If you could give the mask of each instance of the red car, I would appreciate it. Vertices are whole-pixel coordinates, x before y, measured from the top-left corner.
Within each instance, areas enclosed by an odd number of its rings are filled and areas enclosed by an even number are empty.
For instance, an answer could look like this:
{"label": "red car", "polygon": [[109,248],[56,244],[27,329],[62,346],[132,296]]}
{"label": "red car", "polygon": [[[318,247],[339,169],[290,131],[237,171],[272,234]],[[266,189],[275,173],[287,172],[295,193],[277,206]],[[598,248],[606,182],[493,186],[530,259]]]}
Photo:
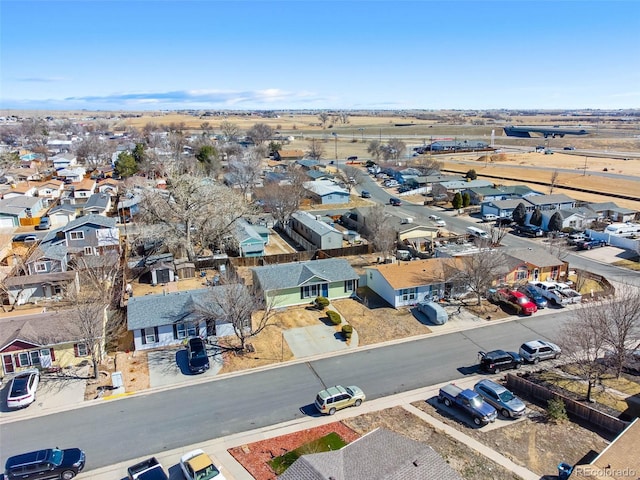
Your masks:
{"label": "red car", "polygon": [[512,291],[507,291],[508,297],[510,302],[514,303],[520,306],[522,310],[522,314],[527,315],[531,315],[537,311],[537,307],[535,303],[530,300],[526,295],[521,292],[517,291]]}

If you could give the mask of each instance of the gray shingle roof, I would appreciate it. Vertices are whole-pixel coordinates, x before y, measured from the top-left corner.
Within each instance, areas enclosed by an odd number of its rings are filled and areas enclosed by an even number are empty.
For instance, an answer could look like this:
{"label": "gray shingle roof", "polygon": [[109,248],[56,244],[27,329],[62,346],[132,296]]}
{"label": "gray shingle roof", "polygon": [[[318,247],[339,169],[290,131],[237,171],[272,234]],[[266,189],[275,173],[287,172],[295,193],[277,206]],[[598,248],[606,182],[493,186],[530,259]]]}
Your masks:
{"label": "gray shingle roof", "polygon": [[261,289],[265,292],[295,287],[302,285],[314,278],[323,280],[329,283],[359,278],[359,276],[345,259],[332,259],[314,260],[302,262],[258,267],[252,269],[254,275],[257,279]]}
{"label": "gray shingle roof", "polygon": [[202,289],[166,293],[155,295],[147,295],[139,297],[133,297],[128,300],[127,313],[128,330],[155,327],[187,321],[196,321],[201,319],[200,312],[204,305],[207,304],[207,311],[219,311],[222,317],[222,312],[215,303],[216,296],[223,294],[225,290],[233,286],[227,285],[223,285]]}
{"label": "gray shingle roof", "polygon": [[545,250],[540,248],[505,248],[505,254],[513,258],[530,263],[531,264],[540,267],[559,266],[564,264],[564,262],[552,254]]}
{"label": "gray shingle roof", "polygon": [[339,450],[314,454],[304,455],[295,461],[277,480],[326,480],[330,478],[339,480],[463,480],[440,455],[427,445],[386,429],[378,428]]}

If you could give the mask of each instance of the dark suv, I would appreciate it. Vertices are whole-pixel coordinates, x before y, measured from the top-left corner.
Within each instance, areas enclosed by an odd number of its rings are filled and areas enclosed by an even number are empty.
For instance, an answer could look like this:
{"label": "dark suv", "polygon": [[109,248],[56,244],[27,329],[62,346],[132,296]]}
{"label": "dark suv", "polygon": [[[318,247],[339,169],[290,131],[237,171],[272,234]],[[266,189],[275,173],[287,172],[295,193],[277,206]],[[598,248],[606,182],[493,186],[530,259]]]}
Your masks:
{"label": "dark suv", "polygon": [[81,450],[77,448],[64,449],[52,448],[21,454],[8,458],[5,465],[5,477],[8,480],[19,479],[58,479],[69,480],[75,477],[85,467],[85,453]]}
{"label": "dark suv", "polygon": [[188,340],[187,348],[188,356],[189,369],[192,374],[199,373],[203,373],[210,368],[210,365],[205,343],[203,339],[198,337],[193,337]]}
{"label": "dark suv", "polygon": [[519,369],[524,362],[522,358],[518,353],[498,350],[487,352],[479,352],[478,355],[481,370],[491,373],[497,373],[509,369]]}

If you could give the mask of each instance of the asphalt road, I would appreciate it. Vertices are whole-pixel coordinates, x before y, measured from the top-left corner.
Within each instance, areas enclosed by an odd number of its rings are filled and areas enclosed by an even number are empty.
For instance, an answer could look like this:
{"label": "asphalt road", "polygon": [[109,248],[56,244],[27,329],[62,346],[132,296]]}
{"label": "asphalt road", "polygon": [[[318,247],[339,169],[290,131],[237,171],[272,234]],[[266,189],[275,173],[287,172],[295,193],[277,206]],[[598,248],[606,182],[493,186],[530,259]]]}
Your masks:
{"label": "asphalt road", "polygon": [[326,386],[340,383],[359,385],[373,399],[451,380],[474,373],[478,351],[500,348],[516,350],[522,342],[538,338],[554,339],[559,328],[572,312],[558,309],[556,313],[455,333],[345,354],[310,362],[305,362],[195,385],[121,399],[46,416],[1,425],[3,463],[9,456],[34,449],[56,446],[64,448],[78,445],[86,451],[89,470],[191,444],[299,418],[304,415],[317,415],[312,403],[317,392]]}

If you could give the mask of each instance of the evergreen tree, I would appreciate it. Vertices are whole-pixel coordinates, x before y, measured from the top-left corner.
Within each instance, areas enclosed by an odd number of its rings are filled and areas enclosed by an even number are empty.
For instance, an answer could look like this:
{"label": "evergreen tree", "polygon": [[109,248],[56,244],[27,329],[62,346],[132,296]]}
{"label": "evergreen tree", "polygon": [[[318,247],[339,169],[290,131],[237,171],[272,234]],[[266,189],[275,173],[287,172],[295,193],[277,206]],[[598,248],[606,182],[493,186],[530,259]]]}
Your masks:
{"label": "evergreen tree", "polygon": [[559,212],[555,212],[551,217],[549,221],[548,228],[549,231],[556,232],[562,230],[562,218],[560,213]]}
{"label": "evergreen tree", "polygon": [[465,192],[462,196],[462,206],[466,208],[467,207],[471,204],[471,198],[469,193],[467,192]]}
{"label": "evergreen tree", "polygon": [[452,200],[452,207],[455,209],[459,209],[462,207],[463,201],[462,196],[460,192],[456,192]]}
{"label": "evergreen tree", "polygon": [[512,216],[513,221],[519,226],[523,226],[525,222],[526,218],[526,208],[523,202],[520,202],[513,211]]}
{"label": "evergreen tree", "polygon": [[542,225],[543,217],[542,219],[542,214],[539,208],[536,208],[532,214],[532,215],[529,221],[530,224],[533,225],[540,227]]}

